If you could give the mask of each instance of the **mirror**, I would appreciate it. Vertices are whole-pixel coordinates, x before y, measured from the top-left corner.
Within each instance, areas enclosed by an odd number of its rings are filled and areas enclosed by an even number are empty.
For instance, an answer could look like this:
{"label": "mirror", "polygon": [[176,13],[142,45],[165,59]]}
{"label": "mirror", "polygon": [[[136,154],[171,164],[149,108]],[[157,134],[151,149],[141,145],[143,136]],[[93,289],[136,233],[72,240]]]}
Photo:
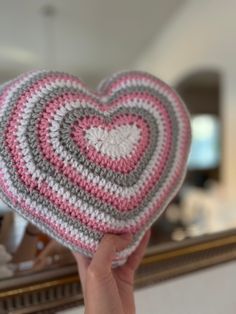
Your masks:
{"label": "mirror", "polygon": [[[187,175],[182,188],[157,222],[153,225],[149,248],[168,245],[172,243],[182,244],[186,240],[236,228],[236,199],[235,195],[236,177],[234,157],[236,153],[235,136],[236,132],[235,115],[235,88],[236,74],[232,41],[225,34],[234,35],[235,20],[232,14],[236,10],[235,3],[223,8],[218,1],[213,11],[211,1],[207,1],[203,4],[196,1],[171,0],[118,2],[105,0],[100,2],[83,0],[79,1],[29,1],[0,1],[0,40],[0,82],[3,83],[23,72],[37,68],[55,69],[77,75],[93,88],[105,77],[113,72],[126,68],[139,69],[152,73],[173,86],[185,102],[191,114],[191,120],[193,137]],[[4,281],[3,288],[8,279],[27,278],[37,275],[46,277],[49,270],[55,274],[68,273],[75,268],[74,258],[70,251],[51,239],[21,217],[13,212],[1,201],[0,206],[0,280]],[[221,12],[224,16],[224,25],[221,29],[218,23]]]}

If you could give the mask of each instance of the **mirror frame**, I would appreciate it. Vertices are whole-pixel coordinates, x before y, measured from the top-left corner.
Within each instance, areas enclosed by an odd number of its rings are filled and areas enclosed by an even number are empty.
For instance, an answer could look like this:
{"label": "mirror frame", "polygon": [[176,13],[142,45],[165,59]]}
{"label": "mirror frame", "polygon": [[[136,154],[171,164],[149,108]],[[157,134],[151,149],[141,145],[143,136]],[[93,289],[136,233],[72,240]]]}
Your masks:
{"label": "mirror frame", "polygon": [[[213,234],[202,236],[173,243],[156,245],[147,248],[145,255],[135,277],[135,289],[156,284],[161,281],[168,280],[223,263],[231,261],[236,258],[236,230],[233,229]],[[43,278],[41,273],[37,274],[34,282],[27,283],[24,277],[20,278],[17,283],[9,285],[9,279],[3,280],[0,286],[0,312],[16,314],[23,313],[40,313],[52,313],[84,304],[80,281],[77,272],[76,265],[67,267],[67,273],[54,275],[49,279]]]}

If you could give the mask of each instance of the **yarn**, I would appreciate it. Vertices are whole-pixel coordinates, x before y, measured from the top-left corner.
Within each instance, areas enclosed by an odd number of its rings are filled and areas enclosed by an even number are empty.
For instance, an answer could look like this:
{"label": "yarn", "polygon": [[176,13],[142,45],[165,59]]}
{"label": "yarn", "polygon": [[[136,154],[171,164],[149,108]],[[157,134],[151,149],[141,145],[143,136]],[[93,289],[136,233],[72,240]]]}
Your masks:
{"label": "yarn", "polygon": [[158,218],[178,191],[184,179],[191,138],[189,115],[184,103],[173,89],[153,75],[139,71],[125,71],[119,72],[102,81],[97,90],[93,92],[77,77],[65,73],[41,70],[24,73],[0,88],[0,196],[7,205],[39,228],[64,245],[89,257],[93,256],[103,235],[107,233],[120,234],[130,231],[133,235],[133,240],[126,248],[116,254],[111,267],[122,265],[137,247],[146,231]]}

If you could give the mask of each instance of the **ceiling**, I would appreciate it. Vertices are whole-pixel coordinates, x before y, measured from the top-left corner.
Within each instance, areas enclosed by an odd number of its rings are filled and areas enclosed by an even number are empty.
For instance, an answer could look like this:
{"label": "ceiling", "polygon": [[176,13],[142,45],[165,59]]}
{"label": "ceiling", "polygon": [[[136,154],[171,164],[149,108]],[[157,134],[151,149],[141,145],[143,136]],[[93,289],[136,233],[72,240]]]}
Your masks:
{"label": "ceiling", "polygon": [[32,68],[48,68],[61,70],[76,74],[92,82],[113,71],[130,67],[158,35],[168,21],[184,2],[184,0],[68,0],[57,0],[51,1],[47,0],[0,0],[0,81],[6,80],[17,74]]}

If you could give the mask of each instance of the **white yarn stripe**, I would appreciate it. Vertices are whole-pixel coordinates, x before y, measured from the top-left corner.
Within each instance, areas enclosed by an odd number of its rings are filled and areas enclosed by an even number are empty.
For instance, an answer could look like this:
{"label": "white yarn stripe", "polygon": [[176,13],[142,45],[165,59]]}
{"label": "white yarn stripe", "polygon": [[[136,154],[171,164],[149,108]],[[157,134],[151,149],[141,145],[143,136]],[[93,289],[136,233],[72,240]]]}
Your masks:
{"label": "white yarn stripe", "polygon": [[140,132],[139,128],[135,125],[123,125],[115,128],[109,131],[100,127],[92,127],[86,130],[85,138],[90,144],[92,146],[98,151],[114,160],[118,159],[122,157],[129,157],[129,156],[135,148],[136,144],[137,144],[140,137]]}

